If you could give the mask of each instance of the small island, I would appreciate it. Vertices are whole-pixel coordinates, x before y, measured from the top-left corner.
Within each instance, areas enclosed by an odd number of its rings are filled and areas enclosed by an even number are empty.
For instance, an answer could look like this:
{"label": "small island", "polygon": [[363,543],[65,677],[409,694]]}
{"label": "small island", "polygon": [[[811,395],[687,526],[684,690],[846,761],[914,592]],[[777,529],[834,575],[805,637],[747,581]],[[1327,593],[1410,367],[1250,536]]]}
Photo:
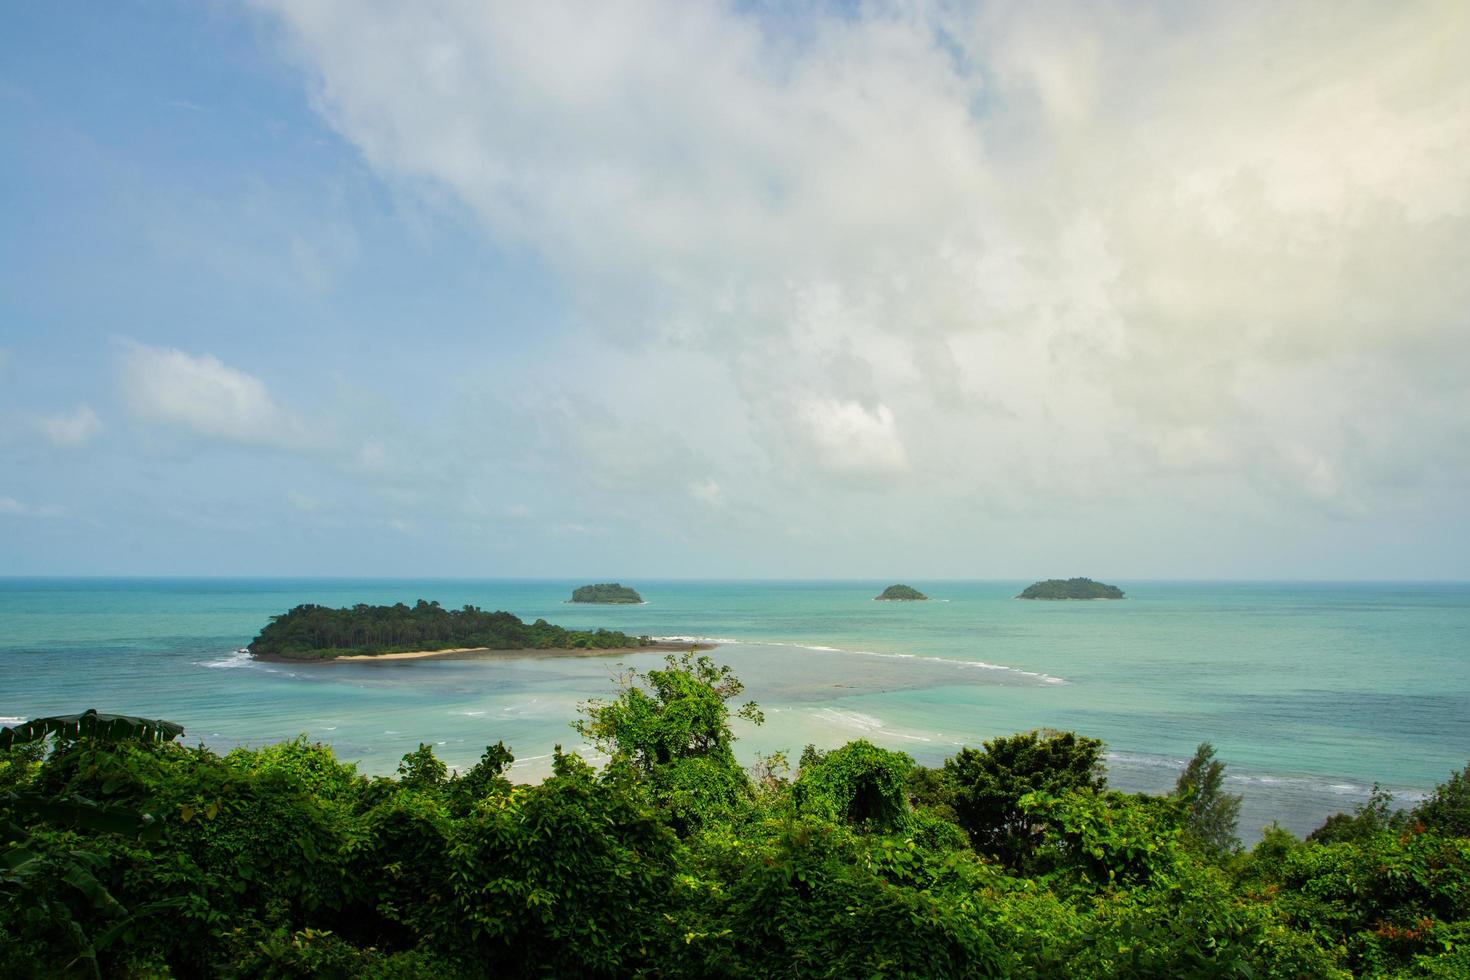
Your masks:
{"label": "small island", "polygon": [[458,610],[446,610],[437,603],[420,599],[416,605],[375,606],[360,604],[347,609],[307,604],[273,617],[246,649],[259,660],[318,661],[367,657],[391,659],[440,654],[492,651],[617,651],[663,647],[647,636],[635,636],[614,630],[568,630],[540,619],[528,624],[507,611],[487,612],[470,605]]}
{"label": "small island", "polygon": [[644,601],[636,590],[617,583],[603,583],[592,585],[585,585],[574,590],[570,602],[575,603],[600,604],[640,604]]}
{"label": "small island", "polygon": [[1037,582],[1028,587],[1015,598],[1033,600],[1073,600],[1118,599],[1124,598],[1124,592],[1115,586],[1104,584],[1085,577],[1077,577],[1065,580],[1053,579]]}
{"label": "small island", "polygon": [[875,597],[875,601],[912,601],[929,600],[928,596],[909,586],[902,584],[896,584],[888,587],[879,595]]}

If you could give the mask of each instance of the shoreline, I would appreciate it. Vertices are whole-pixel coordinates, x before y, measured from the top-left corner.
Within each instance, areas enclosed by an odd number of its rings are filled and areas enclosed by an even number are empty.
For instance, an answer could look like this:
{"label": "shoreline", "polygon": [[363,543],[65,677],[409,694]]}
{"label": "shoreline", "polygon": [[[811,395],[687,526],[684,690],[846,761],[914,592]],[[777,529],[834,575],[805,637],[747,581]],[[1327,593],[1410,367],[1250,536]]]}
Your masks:
{"label": "shoreline", "polygon": [[1028,601],[1119,601],[1128,598],[1125,596],[1120,597],[1100,596],[1074,597],[1029,597],[1018,595],[1013,599]]}
{"label": "shoreline", "polygon": [[453,648],[442,650],[350,655],[327,658],[299,658],[268,654],[251,654],[252,659],[263,662],[303,665],[324,664],[342,661],[349,662],[405,661],[410,660],[443,659],[473,660],[480,659],[531,659],[541,657],[599,657],[634,653],[704,651],[714,649],[719,644],[659,641],[645,646],[610,648],[538,648],[494,649],[485,647]]}

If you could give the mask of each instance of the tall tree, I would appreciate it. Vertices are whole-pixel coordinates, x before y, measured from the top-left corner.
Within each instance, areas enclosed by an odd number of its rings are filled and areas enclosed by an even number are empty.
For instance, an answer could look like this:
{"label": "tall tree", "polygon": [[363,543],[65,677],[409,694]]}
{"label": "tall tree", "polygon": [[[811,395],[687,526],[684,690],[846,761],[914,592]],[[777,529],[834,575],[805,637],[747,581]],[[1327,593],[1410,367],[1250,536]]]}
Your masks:
{"label": "tall tree", "polygon": [[1223,792],[1224,764],[1214,758],[1215,752],[1210,742],[1202,742],[1176,782],[1175,796],[1187,804],[1186,829],[1209,849],[1221,853],[1239,849],[1240,843],[1236,831],[1242,796]]}

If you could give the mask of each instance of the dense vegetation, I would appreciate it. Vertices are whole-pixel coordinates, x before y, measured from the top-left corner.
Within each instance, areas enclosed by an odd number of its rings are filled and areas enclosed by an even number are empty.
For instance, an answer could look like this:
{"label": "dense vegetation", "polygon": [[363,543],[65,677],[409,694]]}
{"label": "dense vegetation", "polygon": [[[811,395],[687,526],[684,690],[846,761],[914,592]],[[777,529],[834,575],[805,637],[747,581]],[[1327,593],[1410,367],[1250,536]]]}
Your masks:
{"label": "dense vegetation", "polygon": [[283,615],[275,616],[248,647],[252,654],[302,660],[329,659],[341,656],[474,648],[503,649],[618,649],[649,645],[651,639],[603,629],[592,631],[571,631],[539,619],[529,625],[507,611],[487,612],[470,605],[458,610],[445,610],[437,603],[420,599],[415,605],[372,606],[363,604],[339,609],[316,605],[299,605]]}
{"label": "dense vegetation", "polygon": [[[742,689],[728,669],[689,654],[586,706],[578,730],[610,757],[600,769],[558,749],[551,776],[538,785],[512,785],[509,751],[496,744],[467,772],[451,774],[427,745],[405,756],[396,778],[366,777],[305,739],[222,755],[177,744],[168,723],[102,716],[43,720],[0,733],[0,976],[453,977],[1241,977],[1470,976],[1470,766],[1409,814],[1390,813],[1381,795],[1304,842],[1273,826],[1249,853],[1234,842],[1234,798],[1220,792],[1221,767],[1204,744],[1167,798],[1109,791],[1098,741],[1048,730],[998,738],[930,770],[867,741],[803,753],[793,776],[779,754],[744,771],[732,752],[729,706]],[[759,723],[759,709],[747,703],[737,713]]]}
{"label": "dense vegetation", "polygon": [[636,604],[644,602],[636,590],[617,583],[602,583],[579,587],[574,590],[570,601],[576,603],[619,604]]}
{"label": "dense vegetation", "polygon": [[906,601],[927,600],[929,597],[921,592],[906,585],[896,584],[885,589],[876,599],[884,601]]}
{"label": "dense vegetation", "polygon": [[1076,577],[1069,579],[1053,579],[1032,583],[1016,597],[1022,599],[1047,600],[1120,599],[1124,598],[1124,592],[1117,587],[1097,582],[1087,577]]}

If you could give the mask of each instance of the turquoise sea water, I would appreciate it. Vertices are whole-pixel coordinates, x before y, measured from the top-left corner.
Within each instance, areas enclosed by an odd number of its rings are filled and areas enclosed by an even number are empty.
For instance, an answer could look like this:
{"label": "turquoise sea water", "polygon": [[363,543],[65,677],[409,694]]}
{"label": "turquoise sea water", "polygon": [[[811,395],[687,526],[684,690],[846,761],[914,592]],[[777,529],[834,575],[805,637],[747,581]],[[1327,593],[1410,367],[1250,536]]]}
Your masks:
{"label": "turquoise sea water", "polygon": [[1167,789],[1198,741],[1211,740],[1245,800],[1240,828],[1247,839],[1272,818],[1301,834],[1363,799],[1374,780],[1412,800],[1470,760],[1470,584],[1119,583],[1129,594],[1122,602],[1023,602],[1012,598],[1027,582],[910,582],[934,598],[925,604],[870,601],[888,582],[638,582],[645,606],[575,606],[564,603],[575,581],[201,580],[0,580],[0,714],[5,721],[92,708],[167,718],[185,724],[188,738],[222,749],[309,733],[371,772],[391,772],[402,754],[428,741],[452,767],[472,764],[487,743],[503,740],[515,750],[521,776],[537,778],[554,744],[579,745],[570,725],[582,700],[612,693],[619,664],[646,668],[660,662],[659,654],[311,665],[258,664],[236,653],[272,615],[304,601],[340,605],[436,599],[449,608],[469,603],[575,627],[607,626],[632,633],[717,639],[716,659],[731,664],[767,715],[764,727],[738,726],[744,756],[865,737],[935,765],[961,745],[1036,726],[1072,729],[1107,741],[1111,783],[1125,789]]}

